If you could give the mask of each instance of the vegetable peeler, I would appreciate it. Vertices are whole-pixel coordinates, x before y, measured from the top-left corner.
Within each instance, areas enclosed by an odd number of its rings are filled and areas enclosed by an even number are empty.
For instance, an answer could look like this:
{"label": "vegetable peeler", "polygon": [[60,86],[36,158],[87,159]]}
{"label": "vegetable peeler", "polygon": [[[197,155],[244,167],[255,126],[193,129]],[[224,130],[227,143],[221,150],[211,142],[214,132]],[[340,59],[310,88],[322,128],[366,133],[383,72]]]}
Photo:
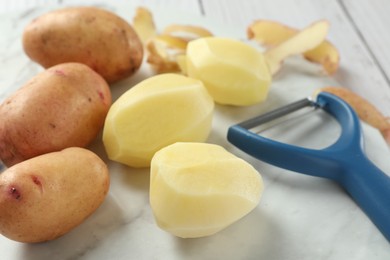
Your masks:
{"label": "vegetable peeler", "polygon": [[[359,119],[353,109],[342,99],[330,93],[320,92],[315,101],[309,98],[304,99],[278,109],[229,127],[227,137],[229,142],[248,154],[258,159],[281,168],[309,175],[331,179],[341,185],[350,195],[388,240],[390,242],[390,177],[373,164],[366,156],[364,152],[363,136]],[[323,149],[317,149],[305,148],[272,140],[249,130],[253,128],[307,106],[322,109],[335,118],[342,128],[339,138],[331,145]]]}

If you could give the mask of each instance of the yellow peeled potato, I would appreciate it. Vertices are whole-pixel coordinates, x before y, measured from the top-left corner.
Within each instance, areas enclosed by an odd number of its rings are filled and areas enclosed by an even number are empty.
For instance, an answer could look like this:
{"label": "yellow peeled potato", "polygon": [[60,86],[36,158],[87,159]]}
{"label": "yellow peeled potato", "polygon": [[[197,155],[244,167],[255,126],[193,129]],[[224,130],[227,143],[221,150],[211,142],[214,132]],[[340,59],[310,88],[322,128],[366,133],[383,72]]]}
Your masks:
{"label": "yellow peeled potato", "polygon": [[212,144],[200,143],[175,143],[158,151],[153,158],[151,165],[150,194],[150,202],[156,222],[160,228],[178,237],[189,238],[208,236],[214,234],[235,222],[250,212],[258,205],[263,189],[263,184],[261,176],[250,164],[230,153],[220,146]]}
{"label": "yellow peeled potato", "polygon": [[101,205],[109,189],[109,176],[107,167],[103,161],[92,152],[83,148],[72,147],[56,152],[46,154],[27,160],[9,168],[0,175],[0,233],[12,240],[31,243],[51,240],[63,235],[79,225]]}
{"label": "yellow peeled potato", "polygon": [[211,127],[214,103],[201,81],[175,74],[162,74],[144,80],[126,92],[111,106],[106,119],[103,132],[103,140],[106,151],[110,159],[133,167],[148,167],[155,152],[168,145],[180,141],[192,141],[203,142],[208,137]]}
{"label": "yellow peeled potato", "polygon": [[206,37],[189,42],[186,53],[187,67],[186,71],[189,77],[198,79],[203,82],[213,98],[217,103],[230,105],[243,106],[255,104],[265,100],[267,96],[271,82],[271,75],[265,59],[262,53],[255,48],[237,40],[217,37]]}

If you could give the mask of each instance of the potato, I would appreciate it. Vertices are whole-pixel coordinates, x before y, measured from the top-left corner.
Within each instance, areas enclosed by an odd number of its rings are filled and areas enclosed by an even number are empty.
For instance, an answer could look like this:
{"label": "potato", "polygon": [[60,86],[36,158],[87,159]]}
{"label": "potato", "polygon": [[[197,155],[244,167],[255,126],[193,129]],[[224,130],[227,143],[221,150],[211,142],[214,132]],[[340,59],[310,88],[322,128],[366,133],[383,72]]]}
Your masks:
{"label": "potato", "polygon": [[103,140],[106,151],[110,159],[133,167],[148,167],[155,152],[168,145],[178,141],[192,141],[201,142],[206,140],[211,129],[212,118],[214,106],[213,101],[201,81],[175,74],[162,74],[144,80],[123,94],[112,106],[109,111],[104,125]]}
{"label": "potato", "polygon": [[226,38],[214,37],[207,37],[192,41],[188,44],[186,56],[187,62],[187,67],[186,71],[189,77],[198,79],[203,82],[216,103],[240,106],[252,105],[260,102],[266,99],[271,81],[271,76],[264,57],[260,51],[240,41]]}
{"label": "potato", "polygon": [[52,11],[37,18],[27,25],[23,34],[23,46],[26,53],[30,58],[43,66],[47,68],[60,63],[71,62],[78,62],[83,63],[89,66],[101,75],[110,83],[112,83],[133,75],[141,65],[143,57],[143,46],[138,36],[129,23],[113,13],[105,10],[94,7],[70,7],[63,9]]}
{"label": "potato", "polygon": [[55,66],[38,74],[29,81],[0,105],[0,117],[2,122],[0,126],[0,158],[6,165],[10,166],[27,159],[45,153],[61,150],[67,147],[75,146],[84,147],[94,140],[104,124],[105,117],[111,104],[111,95],[109,87],[102,77],[87,66],[79,63],[67,63]]}
{"label": "potato", "polygon": [[59,152],[48,153],[25,161],[9,168],[0,175],[0,233],[12,240],[31,243],[51,240],[63,235],[79,225],[101,205],[109,189],[109,176],[107,167],[97,155],[83,148],[72,147]]}
{"label": "potato", "polygon": [[162,149],[156,153],[152,160],[151,167],[150,192],[150,204],[156,221],[159,227],[176,236],[187,238],[209,236],[223,229],[252,211],[258,205],[263,189],[263,184],[261,176],[250,164],[228,152],[220,146],[212,144],[200,143],[176,143]]}

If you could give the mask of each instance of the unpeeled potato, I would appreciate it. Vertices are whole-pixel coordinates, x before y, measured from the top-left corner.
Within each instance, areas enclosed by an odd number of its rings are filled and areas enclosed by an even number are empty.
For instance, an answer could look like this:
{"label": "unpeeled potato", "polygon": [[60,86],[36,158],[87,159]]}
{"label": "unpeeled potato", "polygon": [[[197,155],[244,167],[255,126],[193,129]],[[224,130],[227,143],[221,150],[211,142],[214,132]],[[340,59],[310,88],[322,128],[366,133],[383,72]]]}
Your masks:
{"label": "unpeeled potato", "polygon": [[82,147],[86,146],[95,138],[102,127],[111,102],[111,95],[109,87],[102,77],[87,66],[79,63],[65,63],[50,68],[38,74],[29,81],[0,105],[0,116],[1,120],[0,129],[0,158],[8,167],[22,161],[44,153],[61,150],[67,147],[75,146]]}
{"label": "unpeeled potato", "polygon": [[206,143],[183,143],[179,142],[166,147],[158,151],[152,159],[151,168],[150,191],[150,202],[156,222],[160,228],[178,237],[189,238],[208,236],[214,234],[230,225],[250,212],[258,205],[263,189],[263,184],[260,174],[248,163],[230,153],[220,146]]}
{"label": "unpeeled potato", "polygon": [[51,240],[63,235],[79,225],[101,205],[109,189],[109,176],[107,166],[99,157],[90,151],[83,148],[72,147],[59,152],[48,153],[25,161],[9,168],[0,175],[0,233],[12,240],[31,243]]}
{"label": "unpeeled potato", "polygon": [[143,55],[143,46],[137,34],[129,23],[115,14],[106,10],[94,7],[69,7],[50,12],[35,19],[29,24],[26,27],[23,34],[23,46],[26,53],[30,58],[46,68],[65,62],[78,62],[83,63],[89,66],[101,75],[110,83],[115,82],[130,76],[136,72],[142,63]]}

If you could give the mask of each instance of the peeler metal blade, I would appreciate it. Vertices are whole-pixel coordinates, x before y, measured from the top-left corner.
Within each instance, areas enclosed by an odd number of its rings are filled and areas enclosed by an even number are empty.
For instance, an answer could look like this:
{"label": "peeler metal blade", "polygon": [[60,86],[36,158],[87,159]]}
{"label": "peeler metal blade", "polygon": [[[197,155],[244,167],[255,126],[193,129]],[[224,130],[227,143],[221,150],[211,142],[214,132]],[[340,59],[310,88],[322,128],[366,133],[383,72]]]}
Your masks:
{"label": "peeler metal blade", "polygon": [[303,99],[269,112],[239,123],[238,125],[246,129],[250,129],[260,125],[271,121],[291,113],[301,109],[305,107],[310,107],[317,108],[320,106],[314,101],[313,101],[311,97],[308,97]]}

